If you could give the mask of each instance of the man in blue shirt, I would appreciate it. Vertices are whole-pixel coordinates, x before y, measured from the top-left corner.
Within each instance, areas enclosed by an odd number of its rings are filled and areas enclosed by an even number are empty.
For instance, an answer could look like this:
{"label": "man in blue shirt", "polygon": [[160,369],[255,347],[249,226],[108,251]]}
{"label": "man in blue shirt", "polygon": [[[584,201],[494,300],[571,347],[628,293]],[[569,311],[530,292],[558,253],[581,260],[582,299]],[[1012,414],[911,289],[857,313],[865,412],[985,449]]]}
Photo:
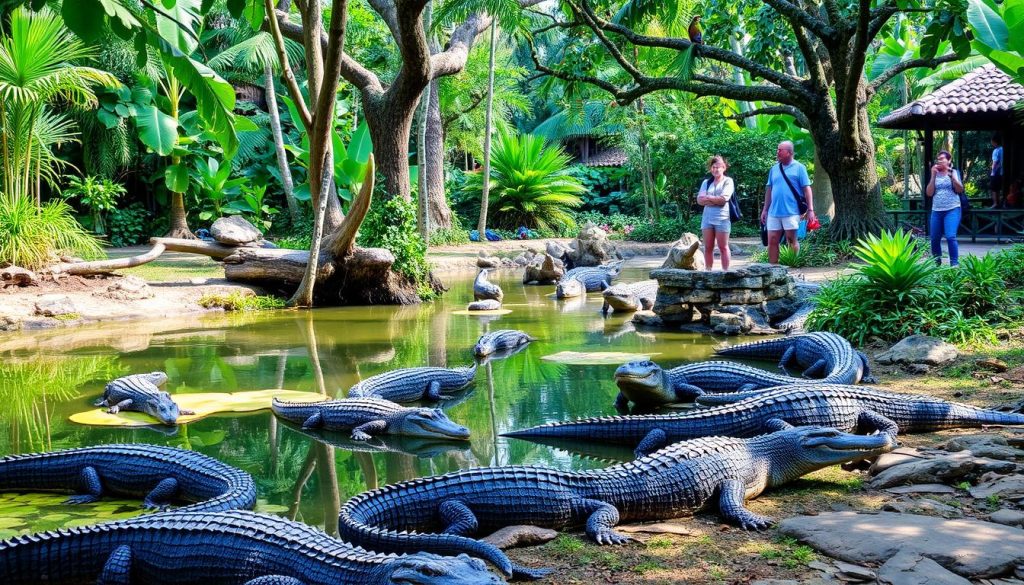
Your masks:
{"label": "man in blue shirt", "polygon": [[991,165],[989,190],[990,188],[993,203],[992,208],[996,208],[1000,206],[1001,202],[1003,171],[1003,154],[1002,139],[999,134],[994,134],[991,139],[991,143],[993,147]]}
{"label": "man in blue shirt", "polygon": [[794,251],[798,251],[797,231],[801,217],[796,197],[803,196],[807,205],[806,219],[810,222],[814,220],[813,196],[806,167],[794,159],[794,146],[790,140],[779,143],[777,150],[777,158],[778,164],[771,167],[766,186],[765,201],[760,220],[767,227],[769,262],[777,265],[781,238],[784,234],[788,244]]}

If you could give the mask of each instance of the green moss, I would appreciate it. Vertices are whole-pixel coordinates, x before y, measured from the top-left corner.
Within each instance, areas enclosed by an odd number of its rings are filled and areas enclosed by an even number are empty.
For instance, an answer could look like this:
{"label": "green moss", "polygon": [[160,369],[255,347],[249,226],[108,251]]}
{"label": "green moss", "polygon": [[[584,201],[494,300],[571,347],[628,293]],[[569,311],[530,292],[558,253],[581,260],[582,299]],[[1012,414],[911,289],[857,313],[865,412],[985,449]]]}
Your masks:
{"label": "green moss", "polygon": [[67,314],[54,315],[53,318],[60,321],[76,321],[82,318],[81,314],[76,312],[66,313]]}
{"label": "green moss", "polygon": [[226,294],[209,294],[202,296],[197,303],[204,308],[221,308],[227,311],[255,311],[280,309],[285,307],[285,300],[278,297],[266,295],[247,295],[237,291]]}

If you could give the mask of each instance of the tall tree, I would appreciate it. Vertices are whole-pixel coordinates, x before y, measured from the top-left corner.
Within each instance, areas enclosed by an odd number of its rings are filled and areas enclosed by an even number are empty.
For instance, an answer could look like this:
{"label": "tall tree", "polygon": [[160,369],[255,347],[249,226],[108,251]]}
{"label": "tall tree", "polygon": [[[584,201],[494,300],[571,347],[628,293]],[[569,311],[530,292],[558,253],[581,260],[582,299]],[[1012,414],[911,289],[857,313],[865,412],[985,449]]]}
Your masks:
{"label": "tall tree", "polygon": [[[590,0],[565,0],[553,26],[582,36],[582,43],[597,43],[615,65],[607,74],[607,61],[589,66],[570,52],[544,59],[534,51],[535,66],[543,73],[574,83],[589,83],[607,91],[621,104],[630,103],[651,92],[672,90],[749,102],[773,103],[738,115],[742,118],[762,114],[790,114],[811,133],[820,163],[830,175],[835,204],[831,235],[848,239],[881,229],[886,222],[875,164],[875,148],[869,127],[867,105],[880,86],[907,69],[935,66],[969,52],[969,45],[962,33],[965,25],[960,0],[940,0],[931,8],[918,1],[888,0],[823,0],[821,4],[781,0],[735,3],[735,11],[716,17],[737,20],[755,37],[771,33],[779,37],[768,43],[762,37],[760,55],[742,55],[727,49],[728,39],[715,33],[719,28],[729,32],[733,26],[716,27],[711,16],[701,44],[685,36],[666,36],[638,32],[651,11],[671,12],[679,9],[676,3],[627,2],[595,3]],[[901,13],[930,13],[928,50],[920,57],[900,61],[872,82],[865,79],[864,67],[870,45],[886,28],[892,16]],[[749,85],[730,82],[716,71],[727,71],[729,67],[739,68],[760,82]],[[796,45],[799,69],[786,67],[782,50],[788,44]],[[940,41],[948,37],[958,53],[935,56]],[[652,57],[664,56],[633,62],[624,55],[634,46]],[[683,16],[675,12],[664,18],[672,23]],[[730,8],[715,1],[714,6],[725,12]],[[667,62],[667,67],[650,67],[650,63]]]}
{"label": "tall tree", "polygon": [[478,232],[480,241],[486,241],[486,224],[488,211],[490,184],[491,154],[494,82],[496,45],[497,39],[497,22],[492,22],[490,29],[490,41],[488,63],[488,79],[485,112],[485,118],[483,160],[483,174],[480,215],[478,221]]}

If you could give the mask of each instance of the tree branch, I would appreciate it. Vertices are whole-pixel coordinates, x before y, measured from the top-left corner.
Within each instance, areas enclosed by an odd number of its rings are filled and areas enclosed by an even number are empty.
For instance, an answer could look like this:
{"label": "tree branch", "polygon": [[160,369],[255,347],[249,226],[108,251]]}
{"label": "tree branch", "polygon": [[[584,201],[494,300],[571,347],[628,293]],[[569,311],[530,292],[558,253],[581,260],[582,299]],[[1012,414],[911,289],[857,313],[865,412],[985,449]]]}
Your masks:
{"label": "tree branch", "polygon": [[475,93],[471,95],[471,102],[467,107],[456,113],[442,118],[442,128],[446,130],[449,124],[455,121],[459,117],[467,114],[475,109],[483,100],[486,96],[486,93]]}
{"label": "tree branch", "polygon": [[789,115],[795,118],[798,125],[804,128],[810,128],[810,124],[809,120],[805,114],[796,108],[791,106],[769,106],[735,114],[727,117],[737,121],[752,117],[759,115]]}
{"label": "tree branch", "polygon": [[374,11],[378,13],[389,29],[394,39],[400,38],[400,34],[399,29],[396,6],[394,0],[367,0]]}
{"label": "tree branch", "polygon": [[[364,92],[377,93],[383,93],[384,89],[379,77],[346,54],[341,57],[341,74],[344,79]],[[291,22],[286,13],[280,10],[275,10],[276,20],[283,36],[299,43],[303,42],[304,29],[301,25]],[[321,43],[325,48],[328,41],[325,33],[321,32]],[[265,28],[270,26],[265,23]]]}
{"label": "tree branch", "polygon": [[764,3],[770,6],[794,25],[799,25],[809,30],[822,40],[830,40],[834,38],[836,34],[836,29],[832,26],[813,16],[797,5],[792,3],[787,0],[764,0]]}
{"label": "tree branch", "polygon": [[923,67],[934,68],[940,64],[961,60],[954,52],[946,55],[929,59],[919,58],[902,61],[891,67],[873,81],[869,86],[869,95],[874,93],[883,85],[895,77],[910,69]]}
{"label": "tree branch", "polygon": [[[869,40],[868,33],[870,21],[871,0],[858,0],[859,8],[856,31],[842,88],[837,85],[837,101],[840,101],[839,108],[839,124],[841,129],[847,126],[857,119],[858,99],[858,93],[861,81],[864,75],[864,68]],[[852,131],[840,131],[844,137],[856,140],[859,133]]]}
{"label": "tree branch", "polygon": [[594,13],[586,0],[581,0],[580,5],[576,6],[572,0],[564,0],[570,6],[577,15],[582,17],[588,27],[592,29],[599,40],[613,57],[625,71],[639,83],[640,83],[645,76],[627,59],[623,55],[616,45],[610,41],[601,29],[599,25],[598,18]]}
{"label": "tree branch", "polygon": [[807,36],[802,27],[793,25],[792,27],[797,43],[809,72],[812,85],[815,87],[819,95],[828,91],[828,84],[825,78],[826,74],[821,60],[811,41]]}
{"label": "tree branch", "polygon": [[375,169],[374,158],[371,153],[366,164],[366,173],[359,192],[352,201],[348,214],[339,229],[331,237],[333,241],[325,242],[325,247],[335,258],[342,258],[351,254],[355,246],[355,240],[358,230],[366,215],[370,206],[375,179]]}
{"label": "tree branch", "polygon": [[433,79],[458,73],[465,67],[469,53],[476,38],[489,27],[491,18],[482,12],[471,15],[460,25],[454,29],[444,51],[431,56],[431,67]]}

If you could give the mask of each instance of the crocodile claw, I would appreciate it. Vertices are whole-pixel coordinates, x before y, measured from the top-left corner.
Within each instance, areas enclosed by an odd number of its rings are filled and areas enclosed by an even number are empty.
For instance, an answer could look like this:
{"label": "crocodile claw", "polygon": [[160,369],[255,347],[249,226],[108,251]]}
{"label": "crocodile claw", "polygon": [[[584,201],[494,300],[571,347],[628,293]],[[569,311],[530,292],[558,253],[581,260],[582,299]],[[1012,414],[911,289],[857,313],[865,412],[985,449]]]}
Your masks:
{"label": "crocodile claw", "polygon": [[619,545],[628,543],[634,540],[630,537],[618,533],[612,530],[601,530],[594,536],[598,544],[607,545]]}
{"label": "crocodile claw", "polygon": [[741,522],[741,528],[745,530],[753,530],[757,531],[769,528],[776,522],[770,517],[753,514],[748,517],[743,519]]}
{"label": "crocodile claw", "polygon": [[370,435],[362,431],[353,431],[351,437],[354,441],[366,441],[372,438]]}
{"label": "crocodile claw", "polygon": [[93,503],[99,500],[99,497],[89,494],[81,494],[68,497],[63,503],[69,505],[77,505],[84,504]]}
{"label": "crocodile claw", "polygon": [[120,410],[120,408],[116,406],[110,406],[106,411],[107,413],[112,414],[118,414]]}
{"label": "crocodile claw", "polygon": [[166,511],[170,509],[170,504],[163,504],[150,501],[143,501],[143,508],[147,510],[151,510]]}

